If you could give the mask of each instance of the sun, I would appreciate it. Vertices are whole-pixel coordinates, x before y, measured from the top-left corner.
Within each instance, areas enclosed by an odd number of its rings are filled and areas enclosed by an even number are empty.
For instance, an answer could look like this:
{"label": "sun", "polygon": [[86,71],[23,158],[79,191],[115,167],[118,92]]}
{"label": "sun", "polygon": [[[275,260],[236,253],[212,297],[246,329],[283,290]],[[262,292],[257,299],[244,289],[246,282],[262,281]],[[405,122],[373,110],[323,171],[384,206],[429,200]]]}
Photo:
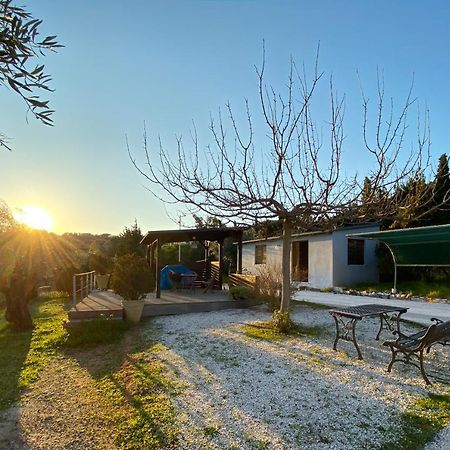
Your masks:
{"label": "sun", "polygon": [[27,206],[20,209],[14,214],[15,219],[19,222],[31,228],[48,231],[51,231],[53,227],[53,222],[51,217],[48,212],[41,208],[32,206]]}

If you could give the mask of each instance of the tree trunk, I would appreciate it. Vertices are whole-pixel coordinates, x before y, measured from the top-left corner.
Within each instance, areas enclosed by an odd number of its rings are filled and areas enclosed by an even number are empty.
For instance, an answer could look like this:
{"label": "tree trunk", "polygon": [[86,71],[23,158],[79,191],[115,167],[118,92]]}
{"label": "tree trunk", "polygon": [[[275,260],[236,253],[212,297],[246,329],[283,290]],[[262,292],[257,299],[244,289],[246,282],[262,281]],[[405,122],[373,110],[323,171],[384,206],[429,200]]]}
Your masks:
{"label": "tree trunk", "polygon": [[288,313],[289,311],[291,292],[290,286],[291,278],[290,270],[291,254],[291,248],[292,226],[290,219],[283,219],[283,232],[282,255],[282,290],[280,311],[283,313]]}
{"label": "tree trunk", "polygon": [[6,300],[6,304],[5,319],[12,324],[13,329],[17,331],[24,331],[31,330],[33,326],[31,315],[28,308],[28,299],[25,293],[16,292],[16,289],[12,288],[5,292]]}

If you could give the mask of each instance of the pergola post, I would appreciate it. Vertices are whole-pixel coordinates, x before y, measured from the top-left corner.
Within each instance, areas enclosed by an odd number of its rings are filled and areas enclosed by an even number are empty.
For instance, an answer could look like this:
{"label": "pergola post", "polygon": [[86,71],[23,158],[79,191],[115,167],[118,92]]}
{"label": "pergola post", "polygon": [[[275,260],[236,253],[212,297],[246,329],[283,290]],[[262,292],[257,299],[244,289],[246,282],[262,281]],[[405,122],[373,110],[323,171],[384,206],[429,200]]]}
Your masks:
{"label": "pergola post", "polygon": [[389,245],[385,242],[383,242],[389,250],[393,259],[394,269],[394,282],[392,290],[391,288],[391,293],[393,294],[397,294],[397,263],[394,252],[393,251]]}
{"label": "pergola post", "polygon": [[219,283],[219,287],[222,291],[223,285],[223,242],[225,241],[221,240],[218,240],[218,250],[219,256],[218,254],[219,260],[219,277],[218,281]]}
{"label": "pergola post", "polygon": [[238,239],[237,252],[237,272],[238,274],[242,274],[242,234],[241,234]]}
{"label": "pergola post", "polygon": [[160,255],[160,251],[161,247],[159,239],[158,239],[156,244],[155,251],[155,269],[156,273],[155,274],[156,294],[156,298],[161,298],[161,294],[160,275],[160,267],[159,269],[160,263],[159,264]]}

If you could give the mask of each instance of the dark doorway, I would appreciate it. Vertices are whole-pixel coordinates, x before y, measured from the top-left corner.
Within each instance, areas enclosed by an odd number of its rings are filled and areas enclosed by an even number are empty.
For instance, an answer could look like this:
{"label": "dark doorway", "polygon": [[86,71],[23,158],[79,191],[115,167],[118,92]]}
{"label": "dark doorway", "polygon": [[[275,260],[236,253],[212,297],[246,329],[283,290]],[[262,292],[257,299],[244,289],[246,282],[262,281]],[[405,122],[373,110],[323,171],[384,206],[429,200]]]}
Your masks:
{"label": "dark doorway", "polygon": [[292,281],[307,282],[308,280],[308,241],[297,241],[292,243]]}

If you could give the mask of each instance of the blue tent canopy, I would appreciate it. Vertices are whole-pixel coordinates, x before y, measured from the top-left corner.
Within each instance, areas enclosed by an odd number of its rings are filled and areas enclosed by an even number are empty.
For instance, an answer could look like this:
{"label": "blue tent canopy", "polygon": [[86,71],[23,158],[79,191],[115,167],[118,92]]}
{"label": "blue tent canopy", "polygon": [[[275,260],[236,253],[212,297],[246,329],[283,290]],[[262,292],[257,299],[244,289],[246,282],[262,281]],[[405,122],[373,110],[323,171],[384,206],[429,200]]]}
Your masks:
{"label": "blue tent canopy", "polygon": [[160,285],[162,290],[170,289],[173,287],[172,282],[169,276],[170,271],[181,274],[186,274],[195,273],[194,271],[185,266],[181,264],[177,264],[175,265],[167,265],[162,268],[160,272]]}

